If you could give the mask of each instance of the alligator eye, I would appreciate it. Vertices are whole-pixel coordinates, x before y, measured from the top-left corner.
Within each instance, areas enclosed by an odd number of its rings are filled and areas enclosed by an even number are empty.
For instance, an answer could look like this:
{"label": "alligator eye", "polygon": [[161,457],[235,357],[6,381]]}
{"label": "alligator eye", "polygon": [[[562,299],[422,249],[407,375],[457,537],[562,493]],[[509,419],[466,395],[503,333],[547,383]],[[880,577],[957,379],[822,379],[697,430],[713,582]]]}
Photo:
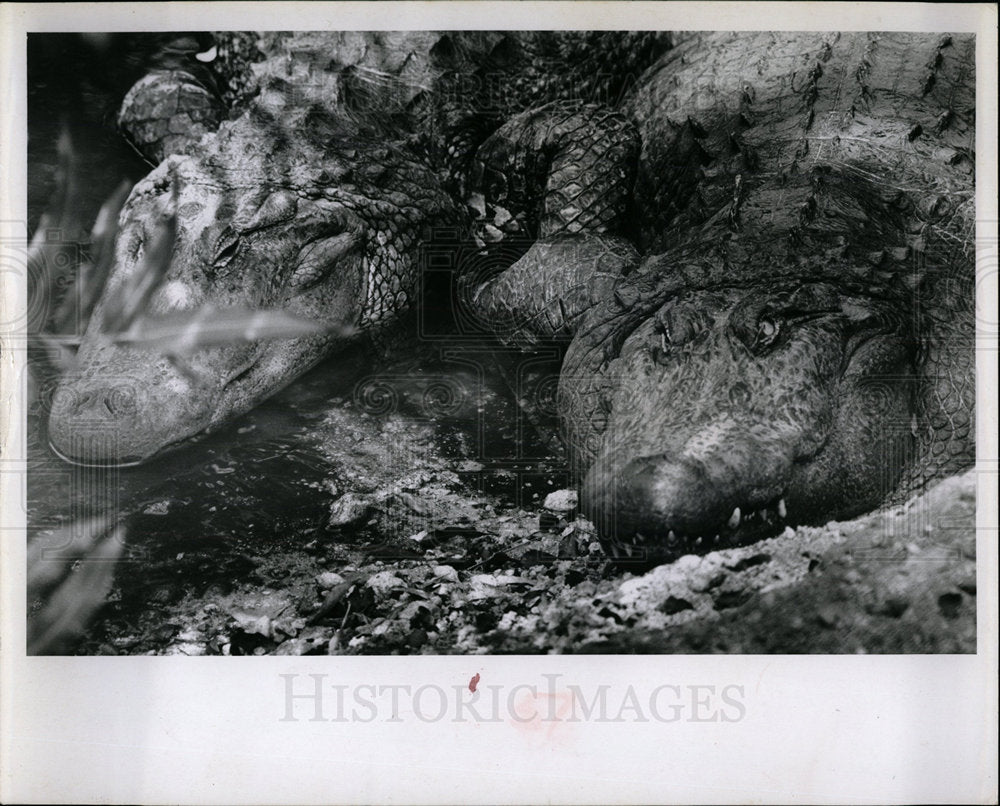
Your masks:
{"label": "alligator eye", "polygon": [[659,334],[660,336],[659,343],[652,348],[651,354],[654,362],[662,366],[667,366],[670,362],[670,350],[671,344],[669,332],[665,330],[661,330]]}
{"label": "alligator eye", "polygon": [[220,234],[216,242],[212,263],[217,266],[226,266],[235,255],[239,246],[239,236],[233,229],[227,226]]}
{"label": "alligator eye", "polygon": [[771,346],[777,339],[780,333],[780,322],[774,318],[765,317],[759,321],[754,344],[755,349],[762,349]]}

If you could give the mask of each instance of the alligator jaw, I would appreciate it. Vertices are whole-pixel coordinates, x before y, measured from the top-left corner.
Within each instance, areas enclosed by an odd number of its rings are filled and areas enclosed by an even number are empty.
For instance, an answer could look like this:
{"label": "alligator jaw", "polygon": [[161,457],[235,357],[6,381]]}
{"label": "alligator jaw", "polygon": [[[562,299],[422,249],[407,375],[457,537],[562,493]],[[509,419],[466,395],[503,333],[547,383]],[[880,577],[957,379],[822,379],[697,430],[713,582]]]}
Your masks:
{"label": "alligator jaw", "polygon": [[669,527],[669,516],[661,528],[648,528],[644,531],[622,530],[602,536],[602,545],[612,558],[625,564],[654,564],[675,558],[687,553],[701,553],[750,543],[780,534],[794,525],[789,521],[786,498],[781,497],[762,506],[747,505],[734,507],[733,512],[725,523],[719,523],[712,527],[687,532]]}
{"label": "alligator jaw", "polygon": [[82,466],[130,466],[144,461],[168,446],[178,443],[210,426],[224,400],[225,390],[219,380],[218,369],[243,362],[245,349],[221,348],[200,351],[181,365],[155,353],[116,345],[94,339],[81,348],[80,371],[62,378],[53,396],[47,431],[49,446],[63,461]]}
{"label": "alligator jaw", "polygon": [[[801,463],[795,461],[794,453],[743,439],[735,432],[721,428],[706,430],[725,436],[726,451],[698,454],[691,449],[675,454],[656,454],[627,459],[599,461],[589,470],[581,488],[581,509],[594,523],[607,553],[626,561],[664,562],[686,553],[701,553],[731,546],[744,544],[778,534],[808,515],[799,494]],[[746,457],[746,464],[732,462],[734,456]]]}
{"label": "alligator jaw", "polygon": [[[126,410],[107,405],[123,388],[97,387],[76,396],[61,386],[48,423],[48,441],[50,449],[62,460],[78,466],[111,466],[124,467],[138,465],[168,447],[183,441],[208,427],[212,415],[211,404],[214,398],[190,394],[170,400],[144,396],[140,387],[139,405]],[[58,403],[60,394],[68,402]]]}

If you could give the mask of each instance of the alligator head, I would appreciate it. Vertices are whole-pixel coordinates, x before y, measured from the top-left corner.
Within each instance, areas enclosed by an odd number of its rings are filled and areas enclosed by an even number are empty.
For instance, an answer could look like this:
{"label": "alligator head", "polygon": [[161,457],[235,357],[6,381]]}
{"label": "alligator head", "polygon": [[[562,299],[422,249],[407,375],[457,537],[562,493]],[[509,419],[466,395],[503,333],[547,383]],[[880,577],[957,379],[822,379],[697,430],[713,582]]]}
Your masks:
{"label": "alligator head", "polygon": [[[722,215],[685,244],[648,260],[590,312],[568,349],[560,382],[560,414],[582,476],[581,507],[613,554],[656,561],[681,553],[753,541],[791,526],[853,516],[876,507],[910,483],[917,465],[937,464],[937,474],[971,460],[972,356],[953,335],[971,322],[971,298],[942,300],[946,283],[935,282],[949,257],[924,254],[917,259],[904,247],[865,253],[865,245],[882,242],[899,227],[874,190],[827,176],[822,192],[809,189],[808,179],[782,189],[786,199],[804,193],[831,216],[817,216],[817,226],[779,224],[752,234],[731,232]],[[868,196],[868,223],[836,221],[833,212],[851,208],[851,198]],[[954,317],[949,323],[939,315],[950,307]]]}
{"label": "alligator head", "polygon": [[785,282],[775,287],[684,292],[664,304],[629,334],[606,370],[614,385],[604,393],[611,415],[582,488],[583,507],[612,547],[637,544],[675,548],[699,542],[741,542],[779,529],[785,524],[852,515],[878,505],[898,482],[916,437],[911,427],[915,386],[915,349],[906,318],[884,302],[847,293],[830,284]]}
{"label": "alligator head", "polygon": [[[134,188],[120,215],[113,270],[80,345],[77,370],[62,378],[54,396],[48,427],[50,445],[62,458],[79,463],[137,463],[167,446],[243,413],[299,375],[355,332],[377,324],[405,307],[416,286],[416,246],[424,229],[451,209],[430,171],[387,145],[376,146],[310,107],[286,114],[279,98],[272,109],[262,105],[200,140],[184,154],[172,154]],[[222,315],[225,309],[280,310],[318,323],[320,332],[266,341],[252,338],[185,351],[183,334],[157,351],[130,345],[129,332],[114,332],[115,303],[125,287],[139,285],[155,252],[162,252],[165,272],[143,315],[168,319],[179,312],[199,312],[203,319]]]}

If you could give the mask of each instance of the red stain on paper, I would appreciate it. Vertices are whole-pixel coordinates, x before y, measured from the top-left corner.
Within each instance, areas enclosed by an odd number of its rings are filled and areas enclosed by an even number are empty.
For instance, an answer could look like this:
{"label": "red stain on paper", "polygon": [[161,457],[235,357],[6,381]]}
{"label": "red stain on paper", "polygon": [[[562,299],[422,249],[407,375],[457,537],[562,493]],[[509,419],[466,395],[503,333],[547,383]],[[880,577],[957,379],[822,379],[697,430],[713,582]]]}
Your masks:
{"label": "red stain on paper", "polygon": [[522,694],[513,705],[513,713],[516,718],[512,720],[512,724],[525,738],[532,737],[537,742],[542,742],[551,745],[569,745],[573,740],[574,732],[569,729],[575,725],[567,721],[573,717],[573,696],[569,691],[551,693],[539,692]]}
{"label": "red stain on paper", "polygon": [[480,680],[480,676],[477,672],[470,680],[468,687],[470,691],[474,693]]}

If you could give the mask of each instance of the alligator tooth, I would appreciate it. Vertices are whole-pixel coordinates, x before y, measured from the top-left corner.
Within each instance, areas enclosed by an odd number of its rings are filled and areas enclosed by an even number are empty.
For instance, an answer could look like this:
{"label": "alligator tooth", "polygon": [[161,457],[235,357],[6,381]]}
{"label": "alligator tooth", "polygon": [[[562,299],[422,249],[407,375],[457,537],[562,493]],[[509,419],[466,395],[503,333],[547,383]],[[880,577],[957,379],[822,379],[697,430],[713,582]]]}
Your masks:
{"label": "alligator tooth", "polygon": [[727,523],[730,529],[735,529],[739,526],[741,519],[741,512],[739,507],[735,507]]}
{"label": "alligator tooth", "polygon": [[676,535],[674,531],[675,530],[669,530],[668,535],[668,540],[671,541],[675,541],[676,539]]}
{"label": "alligator tooth", "polygon": [[699,546],[703,543],[703,538],[699,536],[695,540],[694,546]]}
{"label": "alligator tooth", "polygon": [[713,541],[714,543],[718,543],[720,540],[720,534],[719,536],[718,534],[714,536]]}
{"label": "alligator tooth", "polygon": [[769,524],[773,522],[769,511],[765,509],[761,511],[761,516],[764,521]]}
{"label": "alligator tooth", "polygon": [[778,515],[783,519],[787,517],[787,511],[785,501],[783,498],[778,501],[777,509]]}
{"label": "alligator tooth", "polygon": [[623,547],[624,551],[630,559],[633,555],[632,546],[628,544],[624,544]]}

